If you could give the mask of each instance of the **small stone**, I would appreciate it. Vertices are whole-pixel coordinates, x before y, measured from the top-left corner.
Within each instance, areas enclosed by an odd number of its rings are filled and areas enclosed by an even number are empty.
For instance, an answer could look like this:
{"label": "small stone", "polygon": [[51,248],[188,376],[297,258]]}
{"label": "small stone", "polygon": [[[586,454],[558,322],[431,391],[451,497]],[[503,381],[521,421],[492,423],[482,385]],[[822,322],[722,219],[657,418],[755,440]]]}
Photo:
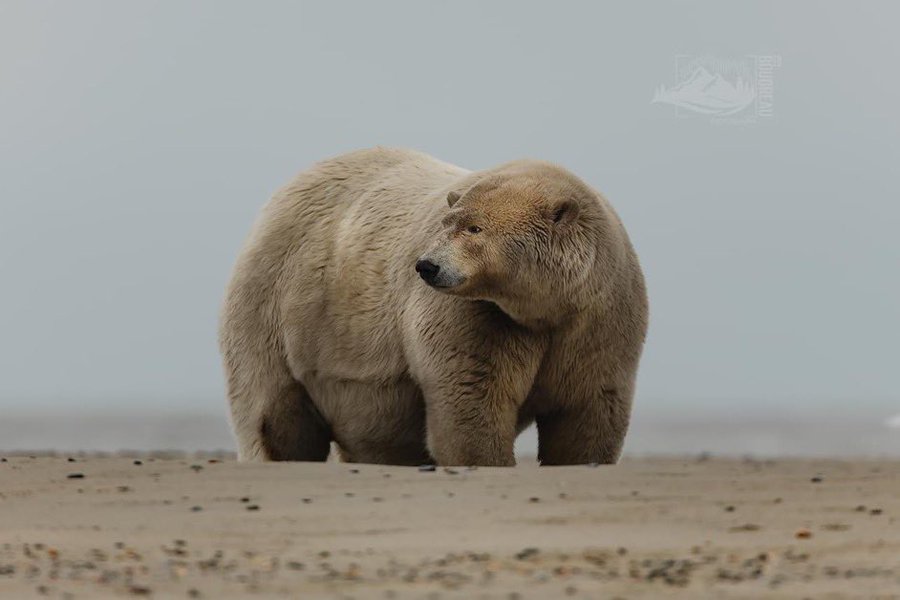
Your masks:
{"label": "small stone", "polygon": [[418,471],[421,472],[432,472],[436,471],[436,466],[432,464],[423,464],[418,467]]}
{"label": "small stone", "polygon": [[874,508],[869,511],[870,515],[881,515],[883,512],[883,510],[879,508]]}
{"label": "small stone", "polygon": [[139,466],[143,464],[144,463],[140,460],[134,460],[133,463],[134,465]]}
{"label": "small stone", "polygon": [[735,506],[731,505],[727,505],[724,510],[727,512],[734,512],[735,510]]}
{"label": "small stone", "polygon": [[823,480],[824,479],[820,476],[813,476],[810,481],[813,483],[821,483]]}
{"label": "small stone", "polygon": [[136,595],[143,595],[141,596],[149,595],[153,592],[149,587],[137,585],[131,585],[128,589],[129,593]]}
{"label": "small stone", "polygon": [[73,463],[76,462],[76,459],[72,457],[68,457],[67,460],[67,462]]}
{"label": "small stone", "polygon": [[302,498],[301,500],[303,504],[308,504],[312,503],[312,499],[310,498]]}
{"label": "small stone", "polygon": [[868,508],[864,505],[859,505],[854,509],[858,512],[865,512],[867,509]]}
{"label": "small stone", "polygon": [[538,497],[530,497],[528,501],[530,503],[536,503],[540,502],[540,498]]}
{"label": "small stone", "polygon": [[195,505],[196,506],[192,506],[190,510],[193,512],[199,512],[203,510],[201,506]]}
{"label": "small stone", "polygon": [[359,473],[359,469],[353,468],[348,471],[353,474],[357,474]]}
{"label": "small stone", "polygon": [[195,588],[190,588],[187,592],[188,596],[191,598],[200,598],[201,596],[201,592]]}
{"label": "small stone", "polygon": [[250,498],[245,496],[245,497],[240,498],[240,502],[245,503],[246,503],[250,502]]}
{"label": "small stone", "polygon": [[808,539],[812,537],[812,532],[808,529],[803,528],[795,531],[795,537],[798,539]]}
{"label": "small stone", "polygon": [[246,510],[251,511],[256,511],[260,510],[260,506],[255,504],[251,504],[246,506]]}
{"label": "small stone", "polygon": [[529,547],[522,550],[515,555],[515,558],[519,560],[525,560],[533,557],[539,554],[539,549],[534,547]]}
{"label": "small stone", "polygon": [[68,480],[69,479],[82,479],[86,476],[82,473],[71,473],[67,475]]}
{"label": "small stone", "polygon": [[194,471],[197,472],[203,470],[203,466],[198,464],[194,464],[189,467]]}

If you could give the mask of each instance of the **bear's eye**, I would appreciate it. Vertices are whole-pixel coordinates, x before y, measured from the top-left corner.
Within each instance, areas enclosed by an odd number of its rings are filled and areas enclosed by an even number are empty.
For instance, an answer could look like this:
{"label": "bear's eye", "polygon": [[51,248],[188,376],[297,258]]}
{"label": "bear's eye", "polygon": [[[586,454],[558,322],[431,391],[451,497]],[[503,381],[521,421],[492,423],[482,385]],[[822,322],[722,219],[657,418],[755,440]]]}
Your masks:
{"label": "bear's eye", "polygon": [[482,230],[481,228],[475,225],[471,225],[466,228],[467,233],[476,234],[481,232]]}

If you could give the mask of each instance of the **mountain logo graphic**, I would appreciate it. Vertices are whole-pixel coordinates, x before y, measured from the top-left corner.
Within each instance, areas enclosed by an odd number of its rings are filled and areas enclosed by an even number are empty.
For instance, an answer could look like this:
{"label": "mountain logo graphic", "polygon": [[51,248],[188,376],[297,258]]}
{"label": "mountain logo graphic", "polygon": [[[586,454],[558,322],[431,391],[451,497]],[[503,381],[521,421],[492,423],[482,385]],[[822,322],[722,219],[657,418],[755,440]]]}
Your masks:
{"label": "mountain logo graphic", "polygon": [[706,68],[699,66],[685,80],[671,88],[660,86],[656,89],[652,102],[671,104],[697,113],[718,116],[729,116],[742,112],[752,105],[757,97],[754,85],[738,76],[733,83],[724,79],[721,75],[710,73]]}
{"label": "mountain logo graphic", "polygon": [[717,121],[751,122],[761,117],[771,117],[774,113],[773,107],[775,70],[781,66],[781,57],[777,55],[752,55],[730,58],[707,56],[675,56],[675,86],[660,85],[655,89],[651,103],[675,105],[677,116],[684,116],[688,113],[708,116]]}

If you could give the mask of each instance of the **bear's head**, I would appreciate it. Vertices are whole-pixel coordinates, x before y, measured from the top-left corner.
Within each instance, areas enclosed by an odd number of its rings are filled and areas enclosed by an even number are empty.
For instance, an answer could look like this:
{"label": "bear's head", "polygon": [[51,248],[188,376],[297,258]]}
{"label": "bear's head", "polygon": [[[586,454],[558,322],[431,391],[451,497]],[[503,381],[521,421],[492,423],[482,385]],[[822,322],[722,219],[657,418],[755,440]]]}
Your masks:
{"label": "bear's head", "polygon": [[587,302],[594,302],[621,258],[621,230],[616,216],[601,196],[568,171],[552,164],[535,161],[517,161],[486,172],[473,174],[447,195],[449,208],[442,220],[442,232],[427,251],[417,260],[415,267],[421,278],[437,291],[468,299],[492,301],[517,322],[536,325],[557,323]]}

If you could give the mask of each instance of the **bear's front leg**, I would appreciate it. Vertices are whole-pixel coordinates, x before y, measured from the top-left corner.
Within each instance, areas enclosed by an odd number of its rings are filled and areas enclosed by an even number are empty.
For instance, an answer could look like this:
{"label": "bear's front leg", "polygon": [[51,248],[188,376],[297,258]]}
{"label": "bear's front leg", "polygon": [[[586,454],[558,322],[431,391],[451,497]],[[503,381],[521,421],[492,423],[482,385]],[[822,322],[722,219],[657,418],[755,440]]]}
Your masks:
{"label": "bear's front leg", "polygon": [[[439,465],[480,466],[515,466],[514,449],[518,404],[515,399],[504,395],[499,390],[489,391],[484,395],[480,393],[468,394],[457,385],[441,392],[432,392],[426,402],[427,424],[427,446],[431,455]],[[460,374],[463,382],[466,375]]]}
{"label": "bear's front leg", "polygon": [[533,384],[546,344],[546,337],[518,327],[496,309],[467,302],[474,309],[466,315],[445,315],[419,323],[412,353],[411,369],[423,393],[426,411],[427,447],[432,457],[441,465],[513,466],[518,414]]}

